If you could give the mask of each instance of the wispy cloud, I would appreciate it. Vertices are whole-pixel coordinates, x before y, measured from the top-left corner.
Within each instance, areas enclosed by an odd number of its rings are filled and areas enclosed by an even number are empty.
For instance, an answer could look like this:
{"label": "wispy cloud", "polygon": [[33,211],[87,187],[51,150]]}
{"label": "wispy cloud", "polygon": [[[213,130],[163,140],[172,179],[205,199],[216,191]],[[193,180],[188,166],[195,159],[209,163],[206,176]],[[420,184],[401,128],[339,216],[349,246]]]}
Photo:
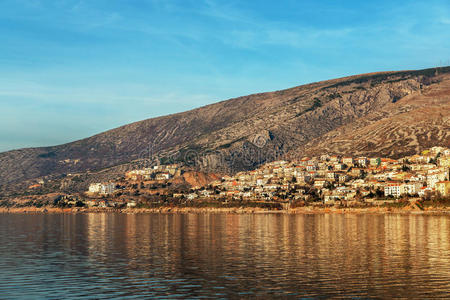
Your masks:
{"label": "wispy cloud", "polygon": [[[58,140],[67,140],[131,121],[188,109],[223,99],[246,94],[284,88],[307,82],[370,71],[429,67],[449,59],[450,4],[447,0],[405,1],[401,4],[385,0],[376,3],[368,1],[256,1],[182,0],[99,1],[79,0],[50,1],[38,0],[2,0],[0,6],[0,102],[10,121],[23,122],[33,126],[40,122],[49,131],[60,122],[67,124],[65,132],[54,132]],[[15,144],[11,141],[7,147],[26,144],[25,138]],[[17,136],[21,136],[24,126],[17,125]],[[83,117],[84,129],[75,129]],[[8,125],[2,115],[0,128]]]}

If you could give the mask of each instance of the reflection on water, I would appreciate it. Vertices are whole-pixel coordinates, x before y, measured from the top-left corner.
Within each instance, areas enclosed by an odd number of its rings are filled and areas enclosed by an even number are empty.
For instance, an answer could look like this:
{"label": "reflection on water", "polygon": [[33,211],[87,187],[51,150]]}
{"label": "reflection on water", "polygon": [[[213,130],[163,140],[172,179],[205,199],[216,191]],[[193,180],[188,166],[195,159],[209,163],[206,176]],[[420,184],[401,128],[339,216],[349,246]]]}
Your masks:
{"label": "reflection on water", "polygon": [[325,214],[315,215],[282,215],[264,214],[258,215],[209,214],[166,215],[150,214],[134,215],[112,214],[42,215],[15,215],[1,214],[0,219],[0,298],[30,297],[61,298],[91,296],[95,298],[128,297],[208,297],[285,296],[310,297],[318,296],[405,297],[427,298],[434,297],[448,297],[450,293],[450,216]]}

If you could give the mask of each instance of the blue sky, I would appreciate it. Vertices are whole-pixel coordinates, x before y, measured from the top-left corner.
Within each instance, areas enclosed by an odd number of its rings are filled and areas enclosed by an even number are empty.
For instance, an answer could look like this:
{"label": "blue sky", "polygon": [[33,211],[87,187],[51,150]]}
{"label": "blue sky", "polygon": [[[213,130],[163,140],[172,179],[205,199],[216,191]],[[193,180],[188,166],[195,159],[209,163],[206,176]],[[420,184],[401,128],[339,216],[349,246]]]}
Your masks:
{"label": "blue sky", "polygon": [[60,144],[88,136],[135,121],[190,109],[221,100],[252,93],[276,90],[311,82],[349,75],[377,71],[426,68],[448,63],[450,56],[450,1],[311,1],[283,0],[276,1],[160,0],[60,0],[0,0],[0,151],[24,147]]}

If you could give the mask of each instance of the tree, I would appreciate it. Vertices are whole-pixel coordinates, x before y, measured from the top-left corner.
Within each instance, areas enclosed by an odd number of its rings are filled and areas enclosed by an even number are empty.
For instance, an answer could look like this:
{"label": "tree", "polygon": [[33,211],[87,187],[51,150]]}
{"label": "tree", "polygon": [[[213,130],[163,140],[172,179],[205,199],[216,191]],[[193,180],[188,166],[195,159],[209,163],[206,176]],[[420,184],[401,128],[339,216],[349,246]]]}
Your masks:
{"label": "tree", "polygon": [[76,200],[75,207],[84,207],[85,205],[85,203],[79,200],[77,202]]}
{"label": "tree", "polygon": [[375,193],[374,195],[373,191],[370,191],[368,195],[365,197],[370,198],[371,198],[375,197]]}
{"label": "tree", "polygon": [[380,198],[384,196],[384,192],[378,187],[375,192],[375,193],[378,199],[379,198]]}

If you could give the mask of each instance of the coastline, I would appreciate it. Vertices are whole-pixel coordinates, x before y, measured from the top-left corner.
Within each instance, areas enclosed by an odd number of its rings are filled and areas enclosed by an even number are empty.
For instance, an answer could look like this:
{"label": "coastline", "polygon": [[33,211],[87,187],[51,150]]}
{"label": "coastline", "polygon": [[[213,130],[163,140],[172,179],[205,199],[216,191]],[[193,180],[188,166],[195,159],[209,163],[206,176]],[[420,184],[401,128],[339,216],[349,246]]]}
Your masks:
{"label": "coastline", "polygon": [[409,207],[397,208],[379,207],[357,208],[336,208],[332,207],[328,208],[306,207],[282,210],[272,210],[261,208],[204,208],[182,207],[139,208],[127,208],[123,209],[107,208],[79,208],[35,207],[12,207],[10,208],[0,207],[0,214],[66,214],[89,213],[111,213],[134,214],[225,214],[316,214],[328,214],[332,213],[341,214],[407,214],[450,215],[450,208],[439,208],[427,207],[422,210],[416,209]]}

